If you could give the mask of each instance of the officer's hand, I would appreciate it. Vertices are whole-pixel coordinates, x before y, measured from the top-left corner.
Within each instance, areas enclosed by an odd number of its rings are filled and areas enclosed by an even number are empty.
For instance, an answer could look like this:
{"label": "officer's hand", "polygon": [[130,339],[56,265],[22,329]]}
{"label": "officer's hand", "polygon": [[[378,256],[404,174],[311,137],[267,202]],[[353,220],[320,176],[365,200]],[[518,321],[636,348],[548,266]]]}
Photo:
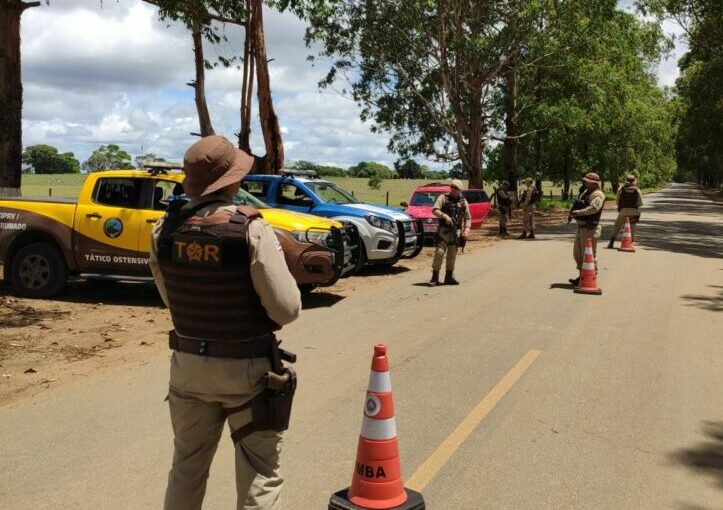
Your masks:
{"label": "officer's hand", "polygon": [[463,239],[468,239],[470,232],[470,230],[469,229],[465,229],[462,234]]}
{"label": "officer's hand", "polygon": [[445,215],[444,218],[446,224],[450,226],[452,226],[452,220],[450,216],[449,215]]}

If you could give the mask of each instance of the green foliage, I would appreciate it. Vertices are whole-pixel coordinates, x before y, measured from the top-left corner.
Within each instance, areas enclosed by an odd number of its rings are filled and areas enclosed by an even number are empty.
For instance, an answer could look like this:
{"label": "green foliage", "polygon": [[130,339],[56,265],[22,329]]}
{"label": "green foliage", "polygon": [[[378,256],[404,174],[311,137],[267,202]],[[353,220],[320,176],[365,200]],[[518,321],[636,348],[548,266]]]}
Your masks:
{"label": "green foliage", "polygon": [[369,179],[367,185],[368,183],[369,188],[374,189],[378,189],[380,188],[383,181],[379,176],[375,174]]}
{"label": "green foliage", "polygon": [[80,172],[80,164],[72,152],[59,153],[56,148],[48,145],[40,144],[26,147],[22,155],[22,162],[30,168],[36,174],[71,174]]}
{"label": "green foliage", "polygon": [[401,159],[394,162],[394,168],[399,178],[404,179],[420,179],[425,177],[422,166],[419,163],[412,159],[403,160]]}
{"label": "green foliage", "polygon": [[304,170],[312,170],[317,172],[320,177],[328,177],[332,176],[341,177],[347,176],[345,170],[339,167],[333,166],[318,165],[312,162],[302,160],[298,160],[287,167],[291,169]]}
{"label": "green foliage", "polygon": [[88,171],[112,170],[129,169],[133,169],[134,167],[131,162],[131,156],[126,152],[120,149],[119,145],[110,144],[101,146],[93,152],[87,161],[83,163],[83,168]]}
{"label": "green foliage", "polygon": [[357,177],[368,178],[373,176],[377,176],[381,179],[390,179],[394,178],[396,174],[388,167],[382,164],[373,162],[361,162],[354,166],[350,167],[347,171],[348,176],[353,177]]}

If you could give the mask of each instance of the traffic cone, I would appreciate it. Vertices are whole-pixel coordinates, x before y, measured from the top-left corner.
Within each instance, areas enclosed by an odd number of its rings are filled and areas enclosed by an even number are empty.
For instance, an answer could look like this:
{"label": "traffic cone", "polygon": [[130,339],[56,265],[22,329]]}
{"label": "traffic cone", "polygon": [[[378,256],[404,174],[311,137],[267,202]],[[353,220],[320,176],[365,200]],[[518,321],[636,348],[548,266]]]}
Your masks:
{"label": "traffic cone", "polygon": [[592,294],[598,295],[602,294],[602,290],[597,286],[595,265],[592,244],[592,239],[588,238],[586,243],[583,262],[580,274],[580,284],[574,289],[574,293]]}
{"label": "traffic cone", "polygon": [[636,252],[634,246],[631,233],[631,228],[629,218],[626,217],[624,232],[622,240],[621,246],[617,251],[630,252]]}
{"label": "traffic cone", "polygon": [[365,404],[362,428],[358,443],[356,462],[351,487],[338,492],[331,496],[328,510],[359,510],[366,509],[425,510],[425,504],[422,495],[403,486],[390,377],[389,372],[389,363],[386,353],[387,347],[383,344],[374,345],[374,353]]}

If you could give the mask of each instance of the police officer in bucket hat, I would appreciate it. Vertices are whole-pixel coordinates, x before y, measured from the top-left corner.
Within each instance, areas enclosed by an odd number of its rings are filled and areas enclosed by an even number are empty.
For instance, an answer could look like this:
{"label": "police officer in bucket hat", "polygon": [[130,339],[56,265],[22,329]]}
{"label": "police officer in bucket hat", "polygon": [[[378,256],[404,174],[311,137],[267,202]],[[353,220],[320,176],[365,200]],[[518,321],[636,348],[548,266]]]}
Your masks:
{"label": "police officer in bucket hat", "polygon": [[296,381],[294,370],[283,365],[282,360],[293,362],[296,357],[280,348],[275,332],[298,317],[301,306],[299,289],[287,266],[275,233],[254,208],[233,206],[233,198],[240,186],[240,181],[252,168],[253,158],[220,136],[209,136],[193,144],[184,155],[184,189],[189,201],[175,200],[153,230],[150,264],[158,290],[170,311],[174,329],[169,334],[169,345],[172,350],[168,401],[174,433],[174,455],[165,498],[165,510],[201,510],[211,463],[227,421],[235,447],[236,483],[239,510],[276,510],[280,508],[279,497],[283,480],[279,472],[281,440],[288,423]]}

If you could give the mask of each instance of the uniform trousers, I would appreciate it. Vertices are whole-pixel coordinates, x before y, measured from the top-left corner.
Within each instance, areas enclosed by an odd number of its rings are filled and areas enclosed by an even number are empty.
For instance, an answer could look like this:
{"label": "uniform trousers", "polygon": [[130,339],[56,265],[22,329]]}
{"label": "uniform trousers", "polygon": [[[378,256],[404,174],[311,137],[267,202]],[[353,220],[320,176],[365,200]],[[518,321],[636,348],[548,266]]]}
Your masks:
{"label": "uniform trousers", "polygon": [[523,230],[526,232],[534,232],[535,228],[534,214],[536,209],[535,205],[531,204],[523,207]]}
{"label": "uniform trousers", "polygon": [[583,262],[585,248],[588,239],[591,239],[596,271],[598,267],[597,262],[597,242],[601,234],[601,226],[599,225],[595,228],[588,228],[578,224],[578,226],[575,240],[573,254],[578,270],[581,270]]}
{"label": "uniform trousers", "polygon": [[631,236],[634,242],[635,239],[637,221],[633,221],[632,218],[639,215],[639,210],[636,208],[624,208],[619,211],[619,213],[614,225],[614,232],[610,239],[615,239],[618,233],[625,223],[625,218],[631,218],[630,222],[631,230]]}
{"label": "uniform trousers", "polygon": [[[232,431],[251,422],[251,411],[247,410],[227,416],[224,410],[242,405],[258,394],[263,388],[262,375],[271,368],[267,358],[236,359],[205,357],[186,353],[174,352],[171,359],[169,402],[175,450],[165,498],[164,510],[201,510],[211,463],[227,420]],[[283,480],[279,472],[279,460],[283,433],[272,430],[251,433],[235,445],[237,510],[278,510],[280,506],[279,496]]]}
{"label": "uniform trousers", "polygon": [[448,227],[440,226],[436,239],[436,246],[433,261],[433,270],[438,271],[441,269],[443,260],[446,253],[446,271],[453,272],[455,267],[458,246],[456,242],[456,237],[453,230]]}

